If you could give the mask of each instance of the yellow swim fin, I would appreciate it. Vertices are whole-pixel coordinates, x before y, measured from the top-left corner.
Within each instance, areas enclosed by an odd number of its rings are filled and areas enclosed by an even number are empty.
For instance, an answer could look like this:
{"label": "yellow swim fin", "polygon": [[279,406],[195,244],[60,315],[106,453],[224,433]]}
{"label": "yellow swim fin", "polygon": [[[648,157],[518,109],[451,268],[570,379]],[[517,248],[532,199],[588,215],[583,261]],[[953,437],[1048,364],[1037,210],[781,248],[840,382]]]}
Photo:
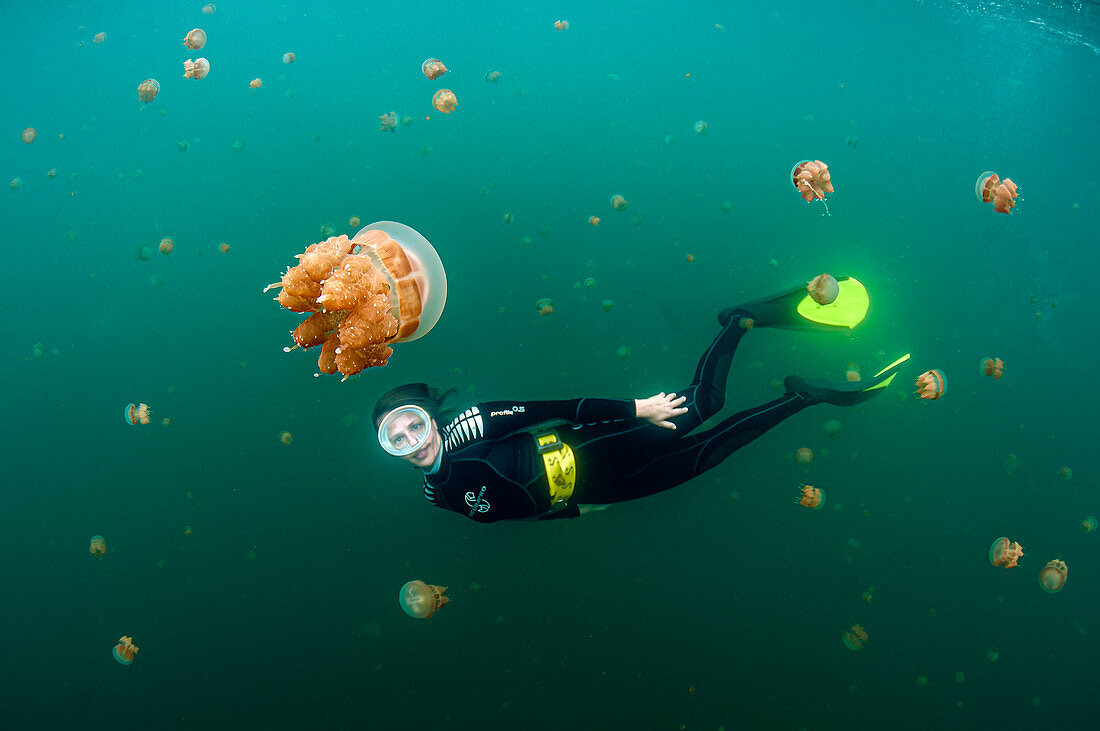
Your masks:
{"label": "yellow swim fin", "polygon": [[724,325],[735,317],[743,321],[743,326],[756,327],[772,327],[788,329],[816,331],[840,331],[854,328],[864,320],[869,309],[869,296],[864,285],[855,278],[838,276],[839,294],[830,305],[820,305],[811,298],[806,286],[800,286],[773,296],[722,311],[719,315],[719,323]]}

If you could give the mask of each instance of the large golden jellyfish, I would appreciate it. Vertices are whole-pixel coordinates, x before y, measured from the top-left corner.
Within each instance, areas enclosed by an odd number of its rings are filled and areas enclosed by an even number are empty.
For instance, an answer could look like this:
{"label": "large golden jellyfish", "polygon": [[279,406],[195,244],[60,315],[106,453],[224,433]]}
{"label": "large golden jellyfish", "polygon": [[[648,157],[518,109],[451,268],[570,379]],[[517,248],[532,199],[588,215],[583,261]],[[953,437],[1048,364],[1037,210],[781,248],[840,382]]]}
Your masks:
{"label": "large golden jellyfish", "polygon": [[445,74],[448,70],[441,60],[433,58],[428,58],[422,64],[422,71],[429,80],[434,80]]}
{"label": "large golden jellyfish", "polygon": [[818,488],[808,485],[801,485],[801,492],[799,500],[799,504],[814,510],[819,510],[824,506],[826,499],[826,495],[824,491]]}
{"label": "large golden jellyfish", "polygon": [[994,541],[989,550],[989,560],[993,566],[1000,566],[1007,570],[1016,566],[1020,558],[1024,556],[1023,548],[1018,543],[1010,541],[1007,537],[1000,537]]}
{"label": "large golden jellyfish", "polygon": [[449,602],[449,597],[444,596],[447,587],[426,584],[418,579],[406,583],[401,589],[399,595],[399,603],[401,607],[410,617],[427,619],[431,617],[445,604]]}
{"label": "large golden jellyfish", "polygon": [[794,165],[791,171],[791,177],[792,183],[806,202],[811,202],[816,199],[825,203],[825,193],[833,193],[834,189],[831,180],[831,175],[826,164],[819,160],[803,160]]}
{"label": "large golden jellyfish", "polygon": [[455,109],[457,103],[457,99],[454,93],[448,89],[440,89],[433,95],[432,102],[434,108],[443,113],[448,114]]}
{"label": "large golden jellyfish", "polygon": [[202,29],[196,28],[188,32],[183,40],[183,45],[192,50],[199,50],[205,45],[207,38],[205,33]]}
{"label": "large golden jellyfish", "polygon": [[133,665],[135,655],[139,652],[139,648],[132,643],[132,637],[124,636],[119,639],[119,643],[113,648],[112,653],[117,662],[125,666]]}
{"label": "large golden jellyfish", "polygon": [[419,339],[432,329],[443,312],[447,294],[446,272],[436,250],[420,233],[401,223],[380,220],[362,229],[352,238],[342,234],[311,245],[298,257],[299,263],[285,272],[280,281],[264,289],[282,288],[276,300],[283,308],[300,313],[312,313],[291,333],[296,345],[283,350],[322,346],[318,362],[319,371],[329,374],[340,372],[346,378],[367,368],[385,365],[392,352],[391,344]]}
{"label": "large golden jellyfish", "polygon": [[1015,200],[1018,196],[1018,187],[1011,179],[1006,178],[1002,181],[994,171],[985,171],[978,178],[975,185],[975,194],[982,203],[993,203],[994,211],[1007,214],[1015,205]]}
{"label": "large golden jellyfish", "polygon": [[138,87],[138,95],[140,100],[146,104],[153,101],[159,93],[160,86],[158,81],[150,78],[141,82]]}
{"label": "large golden jellyfish", "polygon": [[97,558],[101,558],[105,555],[106,549],[105,539],[100,535],[94,535],[90,540],[89,553]]}
{"label": "large golden jellyfish", "polygon": [[199,58],[194,60],[189,59],[184,62],[184,78],[194,79],[198,80],[206,77],[210,70],[210,64],[208,60],[204,58]]}
{"label": "large golden jellyfish", "polygon": [[1003,374],[1004,364],[1001,358],[986,358],[981,361],[980,366],[981,373],[986,376],[991,377],[996,380],[1001,378]]}
{"label": "large golden jellyfish", "polygon": [[836,278],[826,273],[817,276],[807,284],[807,290],[811,298],[818,304],[823,306],[831,304],[834,302],[839,294],[839,284]]}
{"label": "large golden jellyfish", "polygon": [[1042,589],[1048,593],[1057,593],[1062,589],[1066,581],[1068,574],[1068,569],[1064,561],[1055,559],[1047,563],[1041,571],[1039,577],[1039,581]]}
{"label": "large golden jellyfish", "polygon": [[150,423],[150,410],[147,404],[141,403],[137,404],[131,403],[124,408],[124,419],[129,425],[134,426],[140,423],[145,425]]}
{"label": "large golden jellyfish", "polygon": [[849,650],[856,651],[861,650],[868,639],[868,636],[862,625],[856,624],[850,630],[846,630],[842,635],[842,642]]}
{"label": "large golden jellyfish", "polygon": [[940,370],[933,369],[921,374],[916,380],[917,392],[921,399],[934,400],[940,398],[946,390],[947,384],[944,374]]}

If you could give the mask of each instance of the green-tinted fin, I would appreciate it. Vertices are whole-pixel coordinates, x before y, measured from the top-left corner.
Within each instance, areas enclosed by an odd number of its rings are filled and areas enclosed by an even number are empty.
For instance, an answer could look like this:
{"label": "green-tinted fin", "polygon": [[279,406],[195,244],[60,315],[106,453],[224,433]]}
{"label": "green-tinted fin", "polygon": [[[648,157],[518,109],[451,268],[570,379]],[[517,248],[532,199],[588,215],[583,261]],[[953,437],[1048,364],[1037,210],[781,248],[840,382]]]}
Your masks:
{"label": "green-tinted fin", "polygon": [[906,353],[890,364],[882,369],[874,375],[876,379],[883,374],[905,362],[910,359],[911,355],[912,354]]}
{"label": "green-tinted fin", "polygon": [[828,305],[819,305],[807,294],[798,302],[796,310],[799,315],[809,321],[828,326],[854,328],[864,320],[869,308],[869,296],[863,284],[855,278],[847,277],[838,277],[839,293],[834,302]]}

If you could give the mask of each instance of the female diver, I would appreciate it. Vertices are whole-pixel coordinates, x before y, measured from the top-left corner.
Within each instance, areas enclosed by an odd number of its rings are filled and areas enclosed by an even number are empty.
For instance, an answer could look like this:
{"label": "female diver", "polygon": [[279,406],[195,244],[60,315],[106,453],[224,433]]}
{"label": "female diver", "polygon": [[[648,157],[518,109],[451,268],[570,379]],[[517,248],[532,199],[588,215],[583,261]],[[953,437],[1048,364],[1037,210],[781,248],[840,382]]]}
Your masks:
{"label": "female diver", "polygon": [[406,384],[381,396],[372,412],[380,444],[390,454],[405,459],[425,472],[425,496],[430,503],[484,523],[507,519],[538,519],[570,517],[617,502],[640,498],[677,486],[720,464],[726,457],[805,407],[822,402],[845,406],[861,403],[889,385],[907,354],[867,380],[841,383],[808,381],[791,375],[784,380],[785,393],[776,400],[733,415],[703,433],[690,433],[723,408],[731,360],[742,335],[755,327],[836,331],[854,327],[865,317],[869,301],[863,285],[853,278],[839,278],[840,292],[833,304],[817,305],[803,286],[719,313],[720,332],[701,357],[691,384],[677,393],[662,393],[640,400],[585,398],[561,401],[483,402],[464,410],[439,429],[445,395],[423,384]]}

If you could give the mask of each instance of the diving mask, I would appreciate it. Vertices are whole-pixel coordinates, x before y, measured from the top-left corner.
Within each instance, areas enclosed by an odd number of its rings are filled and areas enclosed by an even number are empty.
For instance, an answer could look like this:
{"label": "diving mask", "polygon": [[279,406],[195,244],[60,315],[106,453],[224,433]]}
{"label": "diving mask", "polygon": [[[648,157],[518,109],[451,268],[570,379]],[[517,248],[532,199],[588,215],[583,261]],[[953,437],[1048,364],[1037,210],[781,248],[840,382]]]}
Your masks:
{"label": "diving mask", "polygon": [[380,445],[389,454],[401,457],[417,452],[432,439],[432,419],[426,410],[416,405],[407,405],[396,408],[385,415],[379,424],[378,439]]}

